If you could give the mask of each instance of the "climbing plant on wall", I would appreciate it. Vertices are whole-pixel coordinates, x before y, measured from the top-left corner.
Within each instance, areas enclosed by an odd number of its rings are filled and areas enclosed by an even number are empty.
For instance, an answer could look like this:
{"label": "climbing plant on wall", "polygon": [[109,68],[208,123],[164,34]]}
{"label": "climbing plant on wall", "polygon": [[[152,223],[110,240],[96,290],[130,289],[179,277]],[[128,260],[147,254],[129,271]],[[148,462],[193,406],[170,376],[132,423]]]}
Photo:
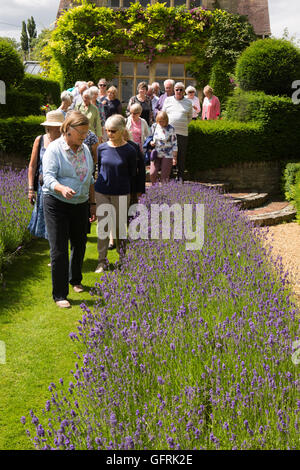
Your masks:
{"label": "climbing plant on wall", "polygon": [[[117,55],[123,55],[133,59],[143,60],[148,66],[159,56],[191,56],[187,67],[201,87],[208,80],[214,61],[221,58],[234,65],[237,56],[255,37],[252,26],[242,17],[220,10],[210,11],[200,8],[195,8],[188,10],[183,6],[169,8],[159,2],[144,8],[138,3],[132,3],[128,9],[113,9],[84,3],[66,12],[59,20],[49,42],[43,52],[45,59],[44,65],[51,74],[51,68],[60,68],[64,88],[73,85],[76,80],[92,80],[97,81],[103,75],[109,80],[117,74],[115,59]],[[222,34],[228,29],[228,35],[233,36],[233,40],[229,39],[232,45],[227,51],[218,48],[218,54],[214,53],[215,42],[214,38],[220,34],[220,24],[223,24]],[[234,21],[237,28],[231,28]]]}

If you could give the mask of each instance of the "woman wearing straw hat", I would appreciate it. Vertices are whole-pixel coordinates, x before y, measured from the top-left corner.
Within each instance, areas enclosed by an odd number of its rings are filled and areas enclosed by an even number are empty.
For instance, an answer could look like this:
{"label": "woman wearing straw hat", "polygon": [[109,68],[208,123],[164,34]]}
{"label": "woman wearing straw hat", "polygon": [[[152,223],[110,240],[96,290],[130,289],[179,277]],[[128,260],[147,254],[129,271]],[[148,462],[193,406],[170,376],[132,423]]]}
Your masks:
{"label": "woman wearing straw hat", "polygon": [[[72,111],[67,116],[61,127],[62,136],[49,145],[44,157],[43,174],[43,195],[44,213],[50,246],[52,277],[52,296],[58,307],[67,308],[71,306],[67,298],[69,291],[69,284],[73,286],[74,292],[81,293],[84,289],[81,283],[82,279],[82,268],[87,239],[88,211],[90,207],[90,222],[96,221],[96,208],[93,177],[94,165],[93,159],[88,148],[84,143],[89,131],[89,118],[78,111]],[[71,248],[71,254],[69,262],[69,240]]]}
{"label": "woman wearing straw hat", "polygon": [[44,218],[43,207],[42,179],[43,165],[43,156],[50,143],[60,137],[60,127],[64,121],[64,117],[60,110],[47,112],[46,121],[41,124],[45,127],[46,134],[38,136],[35,140],[32,151],[28,172],[28,200],[34,207],[28,228],[32,235],[36,237],[48,239],[47,231]]}

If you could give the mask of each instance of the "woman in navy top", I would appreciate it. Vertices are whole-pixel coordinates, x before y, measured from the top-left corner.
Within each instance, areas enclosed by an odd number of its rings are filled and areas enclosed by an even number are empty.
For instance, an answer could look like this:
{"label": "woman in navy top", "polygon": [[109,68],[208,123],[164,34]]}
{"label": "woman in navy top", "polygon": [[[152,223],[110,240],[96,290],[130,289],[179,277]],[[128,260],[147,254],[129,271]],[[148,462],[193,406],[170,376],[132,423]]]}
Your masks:
{"label": "woman in navy top", "polygon": [[105,124],[106,131],[108,136],[108,142],[101,144],[98,148],[98,176],[95,186],[96,209],[98,224],[98,265],[95,271],[97,273],[101,273],[106,269],[108,264],[107,257],[110,230],[112,229],[113,237],[116,241],[116,246],[120,259],[125,255],[127,232],[127,214],[130,200],[131,182],[136,174],[136,168],[137,156],[136,151],[132,145],[128,144],[124,138],[124,134],[126,122],[123,116],[117,114],[108,118]]}

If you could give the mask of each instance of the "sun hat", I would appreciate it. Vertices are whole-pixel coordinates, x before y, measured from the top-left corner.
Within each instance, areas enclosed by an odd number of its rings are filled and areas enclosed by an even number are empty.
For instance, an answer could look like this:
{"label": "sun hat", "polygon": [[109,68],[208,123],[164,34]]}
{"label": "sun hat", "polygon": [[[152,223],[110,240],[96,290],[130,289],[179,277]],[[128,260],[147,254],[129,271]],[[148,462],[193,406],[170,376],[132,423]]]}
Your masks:
{"label": "sun hat", "polygon": [[55,111],[51,111],[46,114],[46,121],[42,123],[41,124],[41,125],[46,126],[55,126],[60,127],[64,120],[65,119],[63,113],[59,110],[53,110]]}

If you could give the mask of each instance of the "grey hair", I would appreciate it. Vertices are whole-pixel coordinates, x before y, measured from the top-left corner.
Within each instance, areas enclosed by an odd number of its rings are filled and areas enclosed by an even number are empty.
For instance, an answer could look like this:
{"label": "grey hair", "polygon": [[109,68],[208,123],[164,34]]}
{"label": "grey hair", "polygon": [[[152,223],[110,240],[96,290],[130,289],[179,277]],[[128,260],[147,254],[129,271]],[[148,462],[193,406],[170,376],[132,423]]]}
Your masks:
{"label": "grey hair", "polygon": [[164,86],[166,86],[169,82],[174,88],[175,82],[175,81],[171,79],[166,79],[164,82]]}
{"label": "grey hair", "polygon": [[196,93],[196,89],[192,86],[188,86],[185,90],[185,93],[189,93],[187,92],[192,91]]}
{"label": "grey hair", "polygon": [[99,88],[97,86],[93,86],[89,88],[90,93],[91,97],[93,95],[97,95],[98,97],[99,92]]}
{"label": "grey hair", "polygon": [[82,98],[84,96],[89,96],[90,99],[91,97],[90,89],[86,89],[82,94]]}
{"label": "grey hair", "polygon": [[134,104],[130,106],[130,112],[139,112],[141,115],[142,111],[142,106],[138,103],[134,103]]}
{"label": "grey hair", "polygon": [[185,89],[185,85],[181,82],[177,82],[176,84],[175,82],[174,89],[179,86],[180,87],[184,89]]}
{"label": "grey hair", "polygon": [[111,115],[113,116],[108,117],[105,123],[105,127],[108,128],[111,126],[117,130],[124,130],[126,126],[126,121],[124,117],[122,115],[118,114]]}
{"label": "grey hair", "polygon": [[72,103],[73,101],[73,95],[68,91],[66,90],[61,93],[61,101],[65,102],[69,102]]}

